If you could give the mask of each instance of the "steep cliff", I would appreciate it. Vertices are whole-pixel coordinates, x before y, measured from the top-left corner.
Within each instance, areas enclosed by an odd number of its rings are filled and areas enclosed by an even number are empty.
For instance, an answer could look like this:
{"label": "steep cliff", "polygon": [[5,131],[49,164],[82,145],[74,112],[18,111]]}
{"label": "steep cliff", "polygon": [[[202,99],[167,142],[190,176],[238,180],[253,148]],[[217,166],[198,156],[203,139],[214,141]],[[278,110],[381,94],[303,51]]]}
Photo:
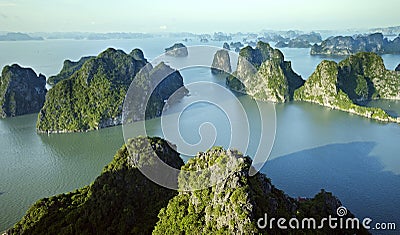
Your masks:
{"label": "steep cliff", "polygon": [[284,102],[292,100],[293,96],[295,90],[304,84],[304,80],[291,69],[291,62],[285,61],[282,52],[277,49],[272,48],[269,44],[259,41],[254,49],[252,47],[248,46],[242,49],[239,54],[237,70],[232,74],[234,75],[227,78],[227,85],[234,90],[245,93],[257,99],[265,101]]}
{"label": "steep cliff", "polygon": [[380,98],[383,99],[389,99],[400,100],[400,76],[398,73],[386,69],[381,57],[374,53],[361,52],[350,56],[339,63],[339,86],[349,97],[354,102],[365,100],[376,99]]}
{"label": "steep cliff", "polygon": [[232,71],[231,66],[229,53],[228,51],[224,49],[225,50],[219,50],[215,53],[212,64],[211,69],[212,74],[229,73]]}
{"label": "steep cliff", "polygon": [[187,48],[184,44],[180,43],[177,43],[172,46],[165,49],[165,54],[169,56],[178,57],[184,57],[188,56],[188,52]]}
{"label": "steep cliff", "polygon": [[37,125],[37,131],[50,133],[55,132],[75,132],[93,130],[110,126],[118,125],[122,123],[122,105],[127,91],[133,79],[139,79],[136,85],[141,86],[141,91],[150,91],[152,88],[152,80],[147,76],[140,76],[136,77],[137,73],[147,64],[146,71],[151,74],[164,73],[167,69],[167,76],[157,89],[151,100],[149,110],[146,110],[148,119],[159,116],[165,101],[174,91],[183,86],[183,80],[179,73],[173,70],[164,64],[154,68],[145,60],[141,51],[135,50],[130,54],[110,48],[100,54],[96,57],[85,62],[82,67],[69,77],[56,84],[48,93],[45,104],[39,114]]}
{"label": "steep cliff", "polygon": [[46,82],[46,78],[42,75],[37,76],[35,72],[30,68],[23,68],[16,64],[4,67],[0,79],[0,118],[10,117],[33,113],[38,113],[43,106],[47,90],[45,89]]}

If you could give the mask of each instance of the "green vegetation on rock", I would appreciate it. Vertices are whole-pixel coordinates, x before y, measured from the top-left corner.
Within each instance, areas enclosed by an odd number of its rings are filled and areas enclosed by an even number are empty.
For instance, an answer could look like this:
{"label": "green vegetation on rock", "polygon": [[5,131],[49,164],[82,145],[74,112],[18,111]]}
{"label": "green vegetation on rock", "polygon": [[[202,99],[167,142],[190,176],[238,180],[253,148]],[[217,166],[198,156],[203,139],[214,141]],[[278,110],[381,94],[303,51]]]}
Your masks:
{"label": "green vegetation on rock", "polygon": [[342,61],[338,64],[332,61],[322,61],[317,67],[315,71],[305,83],[302,87],[295,91],[294,96],[295,100],[305,101],[348,112],[376,120],[388,122],[400,122],[400,120],[390,116],[380,108],[366,107],[355,104],[361,100],[368,100],[376,98],[396,99],[400,98],[400,76],[395,72],[386,70],[380,57],[373,53],[358,53]]}
{"label": "green vegetation on rock", "polygon": [[[317,219],[330,216],[335,217],[337,208],[341,205],[340,201],[330,193],[323,191],[314,198],[301,202],[288,196],[282,191],[274,187],[266,176],[260,173],[250,178],[248,173],[251,166],[251,159],[235,151],[225,150],[219,147],[215,147],[204,153],[200,153],[194,158],[188,161],[182,169],[193,173],[188,175],[181,172],[179,179],[180,193],[169,201],[168,206],[160,211],[158,222],[152,234],[279,234],[283,231],[276,227],[263,229],[257,227],[257,221],[267,213],[269,218],[296,218],[300,221],[304,218],[313,217]],[[324,234],[331,232],[352,234],[357,231],[330,230],[326,228],[318,230],[287,230],[287,232],[297,234]],[[197,187],[206,181],[218,178],[219,182],[215,185],[201,190],[189,191],[187,187]],[[358,234],[367,234],[366,230],[358,230]],[[202,173],[195,172],[202,168]],[[205,170],[211,166],[212,170]],[[350,213],[348,217],[355,217]]]}
{"label": "green vegetation on rock", "polygon": [[[279,234],[283,231],[277,227],[261,229],[257,225],[257,221],[267,213],[269,218],[297,218],[300,222],[304,218],[313,218],[317,220],[329,216],[336,217],[336,210],[342,203],[330,193],[322,191],[311,199],[295,200],[274,187],[266,176],[259,173],[252,177],[248,173],[251,166],[251,159],[234,150],[225,150],[219,146],[204,152],[199,153],[184,165],[178,153],[165,141],[159,138],[139,137],[131,140],[117,152],[112,162],[106,166],[100,176],[90,185],[69,193],[39,200],[28,210],[26,215],[6,234],[173,234]],[[174,168],[183,170],[178,177],[173,178],[179,183],[179,191],[170,190],[156,184],[142,174],[137,167],[153,167],[153,157],[147,153],[151,147],[161,160]],[[326,227],[318,230],[286,230],[291,234],[369,234],[364,230],[331,230]],[[210,180],[218,181],[213,186],[194,191],[187,189],[206,185]],[[350,212],[344,218],[354,218]]]}
{"label": "green vegetation on rock", "polygon": [[127,146],[123,146],[114,157],[113,161],[105,167],[100,176],[90,185],[72,192],[42,199],[37,202],[29,209],[24,217],[10,230],[7,234],[150,234],[158,220],[157,215],[161,208],[165,207],[170,199],[178,193],[158,185],[145,177],[133,162],[128,149],[142,153],[144,157],[141,161],[143,165],[151,166],[151,159],[146,158],[146,150],[141,148],[145,142],[150,144],[160,159],[172,167],[179,169],[184,164],[177,152],[169,146],[167,142],[158,138],[148,138],[141,137],[131,140]]}
{"label": "green vegetation on rock", "polygon": [[11,117],[27,114],[38,113],[44,104],[47,90],[45,89],[46,79],[42,74],[37,75],[31,68],[23,68],[16,64],[4,67],[0,77],[0,118]]}
{"label": "green vegetation on rock", "polygon": [[293,99],[293,95],[295,90],[304,84],[304,80],[291,69],[291,62],[285,61],[282,52],[277,49],[272,48],[269,44],[259,41],[254,49],[252,47],[248,46],[240,50],[237,71],[227,78],[227,84],[231,89],[248,94],[253,97],[260,100],[278,102],[285,102]]}
{"label": "green vegetation on rock", "polygon": [[354,102],[381,98],[382,99],[400,99],[400,74],[394,71],[386,70],[383,60],[379,55],[371,52],[362,52],[350,56],[339,63],[339,86],[349,97]]}
{"label": "green vegetation on rock", "polygon": [[174,91],[183,86],[183,80],[179,73],[162,63],[161,65],[154,68],[145,60],[141,51],[137,49],[128,54],[122,51],[110,48],[98,55],[97,57],[89,59],[74,73],[70,77],[59,82],[48,92],[44,106],[39,114],[37,125],[38,132],[73,132],[93,130],[97,129],[121,124],[122,120],[121,116],[123,103],[126,93],[133,79],[138,79],[137,84],[145,91],[151,91],[152,81],[146,76],[139,76],[135,78],[138,72],[147,64],[147,69],[152,75],[167,69],[172,72],[160,85],[152,96],[149,109],[145,111],[149,119],[159,115],[164,105],[164,100],[168,98]]}
{"label": "green vegetation on rock", "polygon": [[79,70],[86,61],[93,58],[95,58],[91,56],[86,56],[88,57],[82,57],[79,61],[73,62],[75,61],[66,60],[64,61],[63,66],[59,74],[52,76],[48,78],[47,83],[51,85],[54,85],[62,80],[69,78],[72,74]]}

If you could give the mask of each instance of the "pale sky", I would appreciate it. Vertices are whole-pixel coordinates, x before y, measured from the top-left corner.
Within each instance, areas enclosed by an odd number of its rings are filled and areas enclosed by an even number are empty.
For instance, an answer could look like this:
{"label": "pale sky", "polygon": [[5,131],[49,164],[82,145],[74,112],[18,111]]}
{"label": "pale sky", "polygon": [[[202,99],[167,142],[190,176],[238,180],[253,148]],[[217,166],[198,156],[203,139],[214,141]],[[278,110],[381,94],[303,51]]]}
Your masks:
{"label": "pale sky", "polygon": [[294,29],[307,30],[360,28],[383,27],[400,25],[400,0],[277,0],[201,0],[197,1],[159,0],[24,0],[0,0],[0,31],[47,32],[161,32],[192,32],[196,33],[222,31],[229,32],[248,31],[259,31],[263,29],[283,30]]}

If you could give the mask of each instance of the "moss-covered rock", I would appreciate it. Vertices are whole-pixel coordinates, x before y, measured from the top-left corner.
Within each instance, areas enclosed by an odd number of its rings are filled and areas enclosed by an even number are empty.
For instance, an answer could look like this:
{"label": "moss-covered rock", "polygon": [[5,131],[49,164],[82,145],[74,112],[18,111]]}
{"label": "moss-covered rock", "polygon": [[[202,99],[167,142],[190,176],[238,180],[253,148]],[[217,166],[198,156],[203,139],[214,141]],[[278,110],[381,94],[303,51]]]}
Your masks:
{"label": "moss-covered rock", "polygon": [[145,149],[140,148],[144,142],[148,142],[162,161],[175,168],[179,169],[184,164],[177,152],[164,140],[157,138],[149,138],[139,137],[130,141],[127,146],[123,146],[114,157],[113,161],[105,167],[100,176],[90,185],[72,192],[42,199],[37,202],[29,209],[24,217],[10,230],[7,234],[150,234],[158,220],[157,215],[161,208],[165,207],[170,199],[178,193],[173,190],[167,189],[146,178],[139,170],[132,160],[128,150],[140,152],[143,157],[142,164],[151,167],[151,159],[147,158]]}
{"label": "moss-covered rock", "polygon": [[154,74],[165,73],[167,77],[156,89],[150,100],[148,109],[146,110],[147,118],[153,118],[160,115],[165,100],[175,91],[183,86],[183,80],[179,73],[173,70],[164,64],[154,68],[144,59],[143,54],[139,49],[135,50],[130,54],[110,48],[100,54],[96,57],[88,60],[83,64],[81,68],[74,73],[68,78],[63,80],[55,85],[48,93],[45,104],[39,114],[37,125],[37,131],[50,133],[55,132],[75,132],[93,130],[110,126],[118,125],[122,123],[122,108],[126,93],[133,79],[137,79],[137,85],[142,87],[140,90],[150,92],[152,89],[153,81],[147,76],[140,76],[136,77],[137,73],[146,65],[146,71]]}
{"label": "moss-covered rock", "polygon": [[66,60],[64,61],[63,66],[61,70],[57,75],[49,77],[47,81],[48,84],[53,85],[54,85],[62,80],[69,78],[72,74],[79,70],[86,61],[95,57],[90,56],[85,56],[87,57],[83,57],[79,60],[75,62],[76,61]]}
{"label": "moss-covered rock", "polygon": [[277,49],[272,48],[269,44],[259,41],[255,48],[248,46],[242,49],[239,54],[237,70],[232,74],[234,75],[227,78],[227,85],[234,90],[245,93],[257,99],[265,101],[284,102],[292,100],[293,96],[295,90],[304,84],[304,80],[291,69],[291,62],[285,61],[282,52]]}
{"label": "moss-covered rock", "polygon": [[[179,179],[180,193],[171,200],[167,207],[162,209],[159,214],[159,220],[152,234],[280,234],[284,231],[276,227],[259,228],[256,222],[267,214],[269,218],[297,218],[300,222],[303,218],[312,217],[317,219],[330,216],[336,217],[336,209],[341,206],[340,201],[330,193],[323,191],[314,198],[300,202],[284,194],[284,192],[274,187],[265,175],[260,174],[250,177],[248,173],[251,166],[251,159],[235,151],[227,150],[216,147],[204,153],[200,153],[186,164],[181,169],[194,172],[189,177],[181,172]],[[330,230],[327,228],[319,230],[285,230],[285,233],[302,234],[307,232],[311,234],[344,233],[352,233],[356,231]],[[213,179],[220,179],[216,185],[205,189],[194,191],[187,191],[187,187],[197,187]],[[358,230],[358,234],[367,234],[366,230]],[[203,168],[202,173],[195,172]],[[349,214],[349,218],[355,215]],[[213,170],[205,170],[211,168]]]}
{"label": "moss-covered rock", "polygon": [[[386,122],[396,122],[400,123],[399,119],[392,117],[380,108],[366,107],[358,105],[355,102],[361,99],[369,99],[378,97],[395,98],[384,94],[391,87],[398,87],[394,81],[396,78],[392,76],[395,72],[384,69],[383,62],[377,55],[370,53],[361,53],[354,56],[351,56],[338,64],[332,61],[323,61],[319,64],[314,72],[305,83],[302,87],[295,91],[294,96],[295,100],[311,102],[324,106],[348,112],[365,117]],[[388,88],[383,88],[385,78],[389,80]]]}
{"label": "moss-covered rock", "polygon": [[16,64],[13,65],[4,67],[0,77],[0,118],[11,117],[33,113],[38,113],[43,106],[47,90],[45,89],[46,79],[42,74],[37,75],[31,68],[23,68]]}
{"label": "moss-covered rock", "polygon": [[339,86],[348,96],[354,102],[381,98],[382,99],[393,99],[400,100],[400,74],[386,69],[382,58],[378,55],[374,53],[361,52],[350,56],[339,63]]}
{"label": "moss-covered rock", "polygon": [[[280,234],[284,231],[275,226],[271,228],[262,228],[257,225],[258,220],[268,214],[269,218],[296,218],[300,221],[304,218],[313,218],[317,220],[327,216],[337,217],[336,210],[342,203],[330,193],[323,191],[311,199],[297,200],[288,196],[282,191],[274,187],[266,176],[260,173],[250,177],[251,159],[234,150],[225,150],[220,147],[215,147],[191,159],[184,165],[177,152],[165,141],[159,138],[139,137],[131,140],[117,152],[112,162],[106,166],[100,176],[90,185],[69,193],[39,200],[28,210],[26,215],[6,234],[173,234]],[[179,191],[170,190],[156,184],[145,177],[137,167],[154,167],[153,155],[148,154],[149,150],[154,151],[161,160],[173,168],[182,169],[181,174],[173,179],[178,182]],[[292,234],[367,234],[366,230],[331,230],[327,227],[319,230],[284,230]],[[213,180],[217,181],[213,186],[193,191],[189,188],[203,186]],[[355,217],[349,212],[345,218]]]}

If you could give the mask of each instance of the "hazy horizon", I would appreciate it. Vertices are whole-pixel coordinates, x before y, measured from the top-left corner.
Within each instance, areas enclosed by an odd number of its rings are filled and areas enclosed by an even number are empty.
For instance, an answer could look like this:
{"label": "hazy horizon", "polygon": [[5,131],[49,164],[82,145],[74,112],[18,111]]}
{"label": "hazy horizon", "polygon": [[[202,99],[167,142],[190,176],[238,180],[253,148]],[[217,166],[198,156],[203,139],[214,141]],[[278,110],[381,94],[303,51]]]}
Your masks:
{"label": "hazy horizon", "polygon": [[0,31],[25,32],[136,32],[150,33],[167,32],[188,32],[197,33],[222,31],[227,32],[252,32],[264,30],[289,30],[293,29],[306,31],[317,30],[333,30],[364,29],[399,25],[398,10],[400,6],[400,1],[392,0],[369,2],[358,0],[353,1],[339,0],[316,1],[306,0],[302,1],[294,0],[271,1],[251,0],[244,3],[224,0],[218,1],[204,0],[190,5],[182,1],[172,0],[167,2],[158,0],[136,2],[129,0],[119,0],[118,4],[103,0],[96,1],[92,0],[83,1],[73,0],[41,0],[37,1],[27,0],[0,0]]}

